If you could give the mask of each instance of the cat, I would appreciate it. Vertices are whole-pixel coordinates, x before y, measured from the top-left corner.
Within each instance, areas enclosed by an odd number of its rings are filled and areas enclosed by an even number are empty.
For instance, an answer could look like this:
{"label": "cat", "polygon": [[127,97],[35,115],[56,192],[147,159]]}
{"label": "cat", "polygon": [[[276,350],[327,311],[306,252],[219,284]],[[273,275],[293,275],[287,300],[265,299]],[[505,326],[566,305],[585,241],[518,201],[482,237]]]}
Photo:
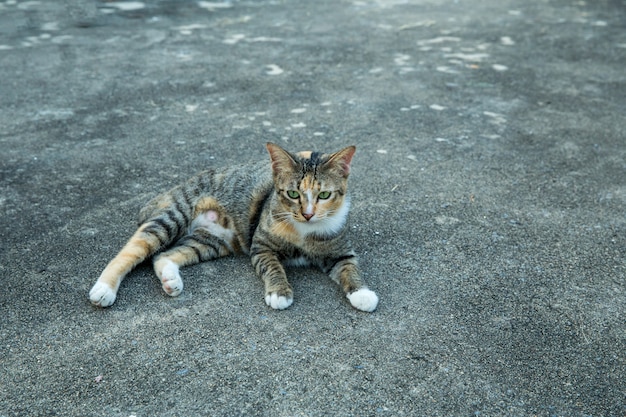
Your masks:
{"label": "cat", "polygon": [[184,288],[179,268],[236,253],[248,253],[256,273],[264,282],[266,304],[274,309],[285,309],[293,303],[293,290],[287,279],[284,265],[316,266],[341,286],[352,306],[361,311],[373,312],[378,304],[378,296],[366,286],[359,273],[356,255],[344,234],[350,202],[347,192],[347,181],[356,147],[350,146],[330,155],[309,151],[292,154],[274,143],[266,143],[270,160],[216,170],[212,169],[203,172],[181,185],[156,197],[140,210],[138,229],[115,258],[108,264],[89,293],[91,303],[102,308],[114,304],[121,281],[138,264],[153,256],[154,269],[166,293],[171,296],[178,296]]}

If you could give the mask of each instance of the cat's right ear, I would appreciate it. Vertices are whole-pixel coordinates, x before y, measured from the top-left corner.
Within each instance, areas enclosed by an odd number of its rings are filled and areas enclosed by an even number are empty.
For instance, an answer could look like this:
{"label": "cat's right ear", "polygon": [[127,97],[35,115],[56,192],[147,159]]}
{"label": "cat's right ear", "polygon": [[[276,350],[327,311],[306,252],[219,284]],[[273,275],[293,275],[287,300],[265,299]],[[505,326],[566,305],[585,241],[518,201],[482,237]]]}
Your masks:
{"label": "cat's right ear", "polygon": [[274,143],[268,142],[266,145],[268,151],[272,162],[272,169],[275,174],[279,174],[287,171],[288,172],[293,171],[296,167],[297,163],[293,158],[290,153]]}

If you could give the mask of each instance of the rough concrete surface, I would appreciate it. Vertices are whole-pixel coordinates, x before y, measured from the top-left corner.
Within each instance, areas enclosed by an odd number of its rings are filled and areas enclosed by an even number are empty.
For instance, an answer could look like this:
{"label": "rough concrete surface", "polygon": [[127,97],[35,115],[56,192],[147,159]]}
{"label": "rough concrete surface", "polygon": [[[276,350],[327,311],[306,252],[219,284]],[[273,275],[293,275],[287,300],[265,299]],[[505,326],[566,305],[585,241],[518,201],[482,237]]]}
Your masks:
{"label": "rough concrete surface", "polygon": [[[0,416],[624,416],[626,412],[626,133],[626,3],[622,0],[402,0],[77,2],[3,0],[0,11]],[[380,295],[380,306],[372,315],[354,310],[334,283],[315,270],[291,269],[296,301],[287,311],[272,311],[263,303],[262,285],[244,256],[186,268],[185,292],[177,299],[165,296],[149,265],[142,265],[124,281],[116,304],[108,309],[93,308],[86,297],[97,276],[134,230],[137,211],[151,196],[208,167],[266,158],[266,141],[274,141],[292,150],[333,150],[356,143],[351,186],[353,204],[349,228],[368,284]]]}

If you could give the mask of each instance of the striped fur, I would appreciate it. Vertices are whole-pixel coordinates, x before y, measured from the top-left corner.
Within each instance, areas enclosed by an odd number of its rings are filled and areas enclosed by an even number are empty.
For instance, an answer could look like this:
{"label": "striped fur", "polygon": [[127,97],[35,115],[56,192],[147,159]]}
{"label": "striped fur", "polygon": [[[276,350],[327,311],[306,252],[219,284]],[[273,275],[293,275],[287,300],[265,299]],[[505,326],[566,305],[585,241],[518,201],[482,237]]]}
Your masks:
{"label": "striped fur", "polygon": [[356,255],[344,235],[344,226],[349,208],[347,181],[355,148],[351,146],[333,154],[313,152],[289,153],[277,145],[268,142],[270,161],[203,172],[181,185],[153,199],[139,213],[139,228],[119,253],[106,267],[89,293],[92,304],[102,307],[110,306],[115,301],[121,280],[139,263],[152,256],[155,270],[166,293],[176,297],[184,288],[179,271],[181,267],[233,254],[244,253],[250,256],[255,271],[265,284],[265,302],[274,309],[285,309],[293,302],[293,292],[285,273],[284,264],[312,265],[318,267],[339,284],[354,307],[364,311],[373,311],[379,302],[376,294],[367,288],[359,274]]}

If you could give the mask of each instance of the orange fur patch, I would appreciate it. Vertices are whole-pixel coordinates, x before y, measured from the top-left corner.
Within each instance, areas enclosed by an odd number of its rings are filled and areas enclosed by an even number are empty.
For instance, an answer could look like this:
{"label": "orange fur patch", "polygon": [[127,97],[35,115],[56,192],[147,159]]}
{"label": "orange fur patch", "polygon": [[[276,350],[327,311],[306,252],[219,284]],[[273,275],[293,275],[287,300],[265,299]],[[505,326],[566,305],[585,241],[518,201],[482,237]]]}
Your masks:
{"label": "orange fur patch", "polygon": [[275,235],[297,246],[301,246],[303,242],[302,238],[290,222],[274,222],[271,227],[271,234]]}
{"label": "orange fur patch", "polygon": [[193,218],[195,218],[201,214],[211,210],[218,212],[218,223],[227,229],[230,223],[225,209],[219,204],[217,200],[211,197],[206,197],[199,200],[194,208]]}
{"label": "orange fur patch", "polygon": [[176,264],[180,266],[186,265],[188,262],[188,255],[180,251],[178,251],[167,255],[167,259],[168,259]]}
{"label": "orange fur patch", "polygon": [[314,179],[312,175],[307,175],[301,180],[300,185],[300,189],[305,191],[313,189],[314,183],[315,183]]}
{"label": "orange fur patch", "polygon": [[135,233],[118,254],[107,266],[100,277],[100,281],[104,282],[112,288],[116,288],[123,277],[138,264],[150,256],[159,245],[158,239],[153,236],[144,234],[143,231],[148,225],[144,225]]}

